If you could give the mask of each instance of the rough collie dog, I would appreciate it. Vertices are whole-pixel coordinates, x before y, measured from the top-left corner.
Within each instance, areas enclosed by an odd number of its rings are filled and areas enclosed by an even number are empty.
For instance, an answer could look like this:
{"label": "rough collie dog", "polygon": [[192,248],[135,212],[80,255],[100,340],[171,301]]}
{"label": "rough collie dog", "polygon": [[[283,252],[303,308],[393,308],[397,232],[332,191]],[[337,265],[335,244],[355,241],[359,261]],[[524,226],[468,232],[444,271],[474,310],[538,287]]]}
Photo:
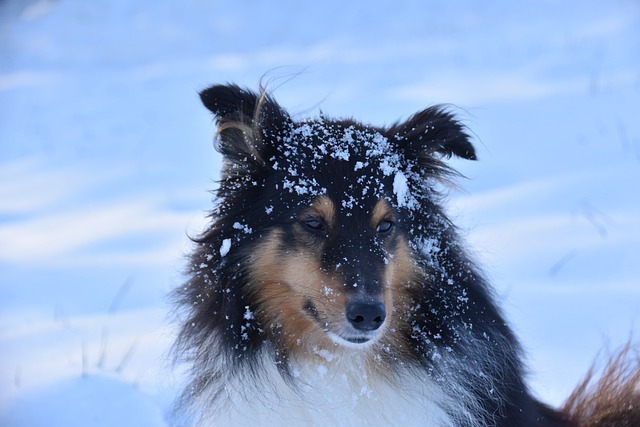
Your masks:
{"label": "rough collie dog", "polygon": [[[218,118],[217,148],[225,159],[210,225],[196,240],[196,249],[191,256],[188,282],[176,292],[184,317],[176,345],[180,358],[189,362],[191,379],[180,401],[191,415],[189,423],[201,425],[426,426],[574,426],[570,412],[554,411],[532,397],[525,383],[520,346],[495,303],[484,275],[465,251],[455,227],[445,215],[438,189],[457,175],[444,161],[451,156],[475,160],[476,153],[463,126],[442,107],[431,107],[389,127],[370,127],[352,120],[295,120],[264,91],[257,93],[232,85],[218,85],[200,92],[203,103]],[[638,416],[637,406],[628,416]]]}

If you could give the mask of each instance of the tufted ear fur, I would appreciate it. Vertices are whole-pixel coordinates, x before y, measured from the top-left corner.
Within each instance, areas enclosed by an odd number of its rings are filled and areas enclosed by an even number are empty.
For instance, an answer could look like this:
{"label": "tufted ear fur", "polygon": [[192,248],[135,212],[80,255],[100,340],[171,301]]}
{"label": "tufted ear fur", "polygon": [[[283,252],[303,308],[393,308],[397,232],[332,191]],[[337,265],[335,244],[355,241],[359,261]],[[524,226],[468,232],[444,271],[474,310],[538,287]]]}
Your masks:
{"label": "tufted ear fur", "polygon": [[450,113],[441,106],[434,106],[417,113],[404,122],[392,125],[387,131],[389,138],[397,140],[407,153],[408,157],[418,159],[421,165],[433,165],[434,161],[438,164],[440,156],[448,158],[452,156],[473,160],[477,159],[474,147],[471,143],[463,125]]}
{"label": "tufted ear fur", "polygon": [[226,172],[229,173],[232,168],[239,168],[246,171],[264,167],[270,157],[271,147],[268,140],[271,135],[266,132],[276,134],[290,122],[290,116],[263,90],[259,93],[244,89],[236,85],[214,85],[200,92],[202,103],[215,115],[219,136],[216,148],[224,157],[227,163]]}

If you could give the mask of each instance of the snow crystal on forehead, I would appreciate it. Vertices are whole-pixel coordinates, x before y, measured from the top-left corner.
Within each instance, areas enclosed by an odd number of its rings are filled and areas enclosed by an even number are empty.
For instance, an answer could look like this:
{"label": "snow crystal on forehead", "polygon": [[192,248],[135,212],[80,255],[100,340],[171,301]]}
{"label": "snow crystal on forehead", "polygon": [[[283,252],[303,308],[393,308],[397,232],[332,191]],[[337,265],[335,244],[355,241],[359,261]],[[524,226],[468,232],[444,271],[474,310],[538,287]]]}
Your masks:
{"label": "snow crystal on forehead", "polygon": [[301,136],[307,141],[315,136],[323,142],[316,145],[310,144],[306,147],[312,149],[314,158],[318,159],[327,155],[340,160],[348,161],[350,158],[350,147],[354,146],[353,132],[355,130],[353,126],[344,129],[343,135],[339,137],[335,135],[336,130],[335,126],[331,126],[324,122],[313,122],[300,125],[291,129],[291,135],[292,139]]}

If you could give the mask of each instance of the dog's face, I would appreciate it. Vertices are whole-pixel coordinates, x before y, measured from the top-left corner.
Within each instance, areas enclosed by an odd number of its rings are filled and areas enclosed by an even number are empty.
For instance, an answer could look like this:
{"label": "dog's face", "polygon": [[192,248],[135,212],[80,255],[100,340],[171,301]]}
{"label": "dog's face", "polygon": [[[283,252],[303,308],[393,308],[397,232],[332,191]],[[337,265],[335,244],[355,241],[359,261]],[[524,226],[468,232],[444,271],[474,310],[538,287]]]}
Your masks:
{"label": "dog's face", "polygon": [[247,308],[246,318],[258,318],[260,330],[277,334],[287,348],[331,348],[337,346],[363,348],[395,334],[408,324],[402,319],[410,309],[411,289],[424,281],[425,270],[416,259],[415,253],[426,242],[417,240],[415,236],[442,229],[441,213],[434,200],[433,182],[449,172],[439,158],[452,154],[474,159],[474,152],[459,124],[439,109],[425,110],[406,122],[383,129],[367,127],[351,121],[318,121],[295,122],[270,97],[257,95],[232,86],[215,86],[201,93],[204,103],[217,116],[219,128],[219,149],[226,158],[219,192],[218,220],[219,240],[230,242],[222,257],[229,251],[237,251],[231,262],[241,263],[246,280],[241,291],[253,305]]}
{"label": "dog's face", "polygon": [[270,211],[264,224],[265,236],[258,241],[250,269],[252,290],[260,304],[258,311],[270,322],[278,325],[291,346],[302,337],[308,342],[329,344],[325,341],[350,346],[372,343],[393,325],[395,297],[402,294],[401,288],[411,282],[415,271],[402,227],[403,220],[398,201],[405,202],[406,194],[399,194],[400,161],[390,165],[389,140],[379,132],[357,127],[353,124],[318,122],[291,125],[271,159],[271,169],[265,177],[264,195]]}

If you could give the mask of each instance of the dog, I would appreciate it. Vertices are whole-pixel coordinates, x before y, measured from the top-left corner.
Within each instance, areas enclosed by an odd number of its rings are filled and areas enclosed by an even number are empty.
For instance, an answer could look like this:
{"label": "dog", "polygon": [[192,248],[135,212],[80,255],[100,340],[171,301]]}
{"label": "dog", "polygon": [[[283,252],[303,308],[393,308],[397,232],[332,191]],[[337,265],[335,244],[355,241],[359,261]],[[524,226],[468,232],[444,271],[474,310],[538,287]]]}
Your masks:
{"label": "dog", "polygon": [[[324,117],[297,121],[263,89],[257,92],[231,84],[211,86],[200,93],[201,101],[216,117],[218,132],[215,145],[224,160],[209,227],[195,239],[186,282],[175,294],[182,324],[175,346],[178,359],[188,363],[189,382],[177,403],[189,425],[427,426],[440,427],[537,426],[541,427],[586,425],[594,418],[588,406],[575,410],[585,399],[576,396],[572,409],[554,410],[534,398],[526,385],[521,346],[505,319],[480,268],[468,254],[456,228],[445,214],[443,188],[459,175],[446,162],[451,156],[475,161],[476,155],[467,130],[446,107],[434,106],[387,127],[368,126],[351,119],[335,120]],[[628,411],[620,398],[614,414],[624,413],[630,424],[603,423],[598,425],[640,425],[640,404]],[[639,377],[624,384],[633,403],[640,403],[633,385]]]}

